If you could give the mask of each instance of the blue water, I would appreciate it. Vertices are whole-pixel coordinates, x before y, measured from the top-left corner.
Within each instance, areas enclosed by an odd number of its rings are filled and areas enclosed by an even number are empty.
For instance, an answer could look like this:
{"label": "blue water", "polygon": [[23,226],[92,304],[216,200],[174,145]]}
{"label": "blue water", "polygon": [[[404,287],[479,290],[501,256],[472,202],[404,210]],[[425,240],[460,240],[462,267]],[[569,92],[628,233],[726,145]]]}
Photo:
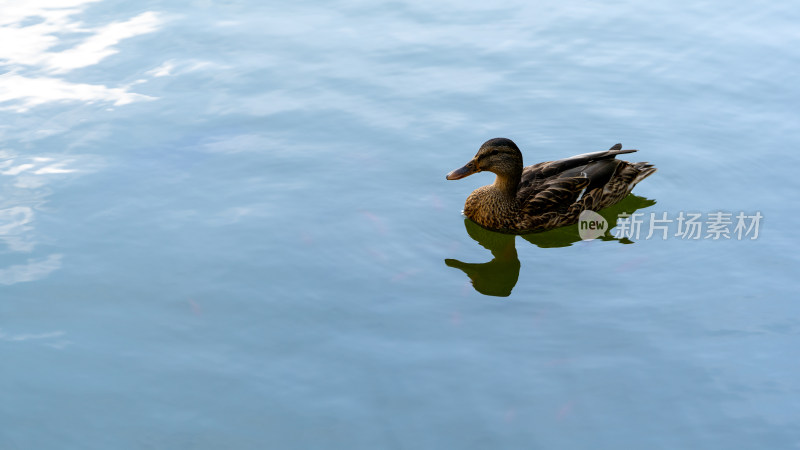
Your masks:
{"label": "blue water", "polygon": [[[800,101],[800,9],[792,2],[553,3],[503,2],[479,6],[447,1],[265,3],[252,1],[125,2],[70,0],[56,5],[43,1],[0,3],[0,382],[0,449],[307,449],[480,449],[493,448],[590,449],[784,449],[800,447],[800,321],[797,226]],[[641,150],[625,159],[652,162],[660,170],[638,186],[620,209],[675,217],[681,212],[763,214],[757,239],[579,239],[576,227],[514,238],[477,229],[459,213],[470,191],[493,180],[489,173],[446,182],[443,175],[468,161],[482,142],[502,135],[518,143],[528,164],[606,149],[617,142]]]}

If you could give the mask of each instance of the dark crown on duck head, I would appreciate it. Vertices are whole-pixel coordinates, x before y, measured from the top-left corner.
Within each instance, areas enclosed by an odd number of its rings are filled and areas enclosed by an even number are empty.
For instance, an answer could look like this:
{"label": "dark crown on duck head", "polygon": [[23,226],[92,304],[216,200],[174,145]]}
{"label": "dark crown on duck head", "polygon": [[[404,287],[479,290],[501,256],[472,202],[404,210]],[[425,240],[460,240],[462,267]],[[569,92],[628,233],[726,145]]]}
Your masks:
{"label": "dark crown on duck head", "polygon": [[490,147],[508,147],[519,151],[519,149],[515,143],[511,140],[506,138],[495,138],[488,140],[483,144],[482,144],[480,149]]}
{"label": "dark crown on duck head", "polygon": [[487,170],[499,173],[515,171],[516,166],[522,167],[522,155],[519,149],[514,142],[506,138],[495,138],[489,140],[482,144],[475,157],[476,163],[482,170]]}

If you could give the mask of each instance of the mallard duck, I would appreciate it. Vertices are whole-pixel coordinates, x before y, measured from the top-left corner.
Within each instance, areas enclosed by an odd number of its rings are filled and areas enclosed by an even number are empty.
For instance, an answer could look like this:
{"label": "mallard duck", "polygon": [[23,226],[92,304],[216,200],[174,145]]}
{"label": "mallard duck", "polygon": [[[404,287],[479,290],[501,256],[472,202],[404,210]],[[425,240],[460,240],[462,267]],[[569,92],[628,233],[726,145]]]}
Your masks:
{"label": "mallard duck", "polygon": [[606,151],[583,154],[555,161],[543,162],[523,168],[522,154],[514,142],[505,138],[495,138],[487,141],[481,146],[474,158],[462,167],[447,174],[447,180],[457,180],[478,172],[489,171],[497,175],[494,183],[474,190],[467,199],[463,211],[468,218],[487,229],[504,233],[519,234],[543,231],[575,223],[583,210],[597,211],[621,201],[629,194],[636,184],[655,172],[656,168],[646,162],[633,163],[615,159],[616,155],[637,152],[631,149],[623,150],[621,144],[616,144]]}

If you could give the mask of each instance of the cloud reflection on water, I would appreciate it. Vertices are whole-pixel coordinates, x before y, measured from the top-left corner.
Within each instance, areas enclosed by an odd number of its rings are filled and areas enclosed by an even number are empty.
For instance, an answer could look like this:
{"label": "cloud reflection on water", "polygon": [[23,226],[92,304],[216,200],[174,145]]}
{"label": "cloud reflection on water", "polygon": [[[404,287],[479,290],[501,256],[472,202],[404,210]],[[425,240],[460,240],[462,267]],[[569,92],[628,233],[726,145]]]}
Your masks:
{"label": "cloud reflection on water", "polygon": [[[78,171],[69,165],[75,161],[71,159],[59,159],[55,157],[28,157],[3,150],[0,154],[0,191],[4,195],[0,202],[0,252],[30,254],[35,250],[37,241],[34,225],[36,210],[43,203],[48,194],[47,185],[52,181],[54,176],[61,176]],[[23,263],[16,263],[0,269],[0,285],[10,285],[22,282],[34,281],[45,277],[61,267],[62,254],[53,253],[46,256],[30,257]]]}
{"label": "cloud reflection on water", "polygon": [[0,270],[0,284],[5,285],[9,285],[24,282],[29,282],[44,278],[61,267],[62,254],[52,254],[44,258],[30,259],[24,264],[13,265]]}
{"label": "cloud reflection on water", "polygon": [[[0,47],[0,67],[6,69],[6,73],[0,75],[0,109],[22,112],[45,103],[60,101],[80,101],[84,102],[105,101],[120,105],[152,98],[129,91],[129,87],[110,87],[100,84],[79,83],[59,77],[75,70],[91,66],[118,52],[115,46],[125,39],[156,31],[163,21],[156,13],[149,11],[128,19],[94,27],[88,26],[76,18],[93,0],[44,1],[29,2],[0,1],[0,42],[15,43]],[[71,43],[76,35],[80,38],[70,46],[62,48],[66,43]]]}
{"label": "cloud reflection on water", "polygon": [[61,349],[72,343],[63,337],[67,334],[61,330],[47,332],[35,333],[13,333],[5,332],[0,328],[0,341],[17,343],[34,342],[38,342],[49,347],[56,349]]}
{"label": "cloud reflection on water", "polygon": [[[118,52],[117,46],[122,40],[157,31],[164,22],[158,13],[148,11],[106,23],[88,25],[82,19],[88,7],[100,0],[41,0],[26,2],[0,0],[0,42],[14,44],[0,46],[0,113],[7,114],[5,129],[14,131],[20,144],[30,148],[30,142],[50,136],[58,131],[43,128],[52,116],[35,117],[31,109],[47,104],[68,102],[81,103],[109,102],[116,106],[154,98],[130,91],[131,86],[110,86],[79,81],[76,71],[96,65]],[[45,203],[50,192],[46,187],[60,176],[86,171],[90,164],[81,164],[82,170],[76,169],[77,156],[28,154],[17,151],[9,141],[12,136],[4,132],[3,147],[0,151],[0,250],[5,256],[0,272],[0,286],[42,279],[61,267],[63,255],[59,253],[36,255],[37,238],[34,226],[38,208]],[[22,258],[15,257],[14,253],[26,255]]]}

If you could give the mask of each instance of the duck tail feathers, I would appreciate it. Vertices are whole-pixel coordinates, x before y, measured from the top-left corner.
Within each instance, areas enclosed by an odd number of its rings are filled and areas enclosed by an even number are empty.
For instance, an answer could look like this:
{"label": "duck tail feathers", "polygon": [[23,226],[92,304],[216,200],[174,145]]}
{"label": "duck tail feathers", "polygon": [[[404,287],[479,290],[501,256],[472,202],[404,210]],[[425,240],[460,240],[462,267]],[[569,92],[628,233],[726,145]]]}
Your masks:
{"label": "duck tail feathers", "polygon": [[639,162],[631,164],[636,168],[638,172],[636,176],[633,181],[633,185],[637,184],[643,180],[657,171],[657,168],[648,162]]}

